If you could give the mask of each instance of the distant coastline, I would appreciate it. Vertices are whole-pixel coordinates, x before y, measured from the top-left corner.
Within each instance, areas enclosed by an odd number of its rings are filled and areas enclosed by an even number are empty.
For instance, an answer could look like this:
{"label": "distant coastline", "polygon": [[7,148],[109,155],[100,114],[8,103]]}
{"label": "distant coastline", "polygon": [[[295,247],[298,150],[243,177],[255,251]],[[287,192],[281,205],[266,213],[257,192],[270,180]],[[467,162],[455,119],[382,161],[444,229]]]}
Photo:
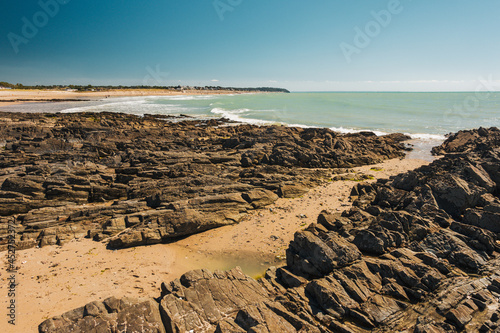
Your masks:
{"label": "distant coastline", "polygon": [[12,85],[4,82],[0,82],[0,106],[4,106],[34,102],[73,102],[99,100],[104,98],[117,97],[150,96],[196,95],[212,95],[254,93],[291,93],[287,90],[282,88],[263,87],[249,88],[210,86],[199,87],[183,86],[150,87],[138,86],[131,87],[113,86],[33,86]]}

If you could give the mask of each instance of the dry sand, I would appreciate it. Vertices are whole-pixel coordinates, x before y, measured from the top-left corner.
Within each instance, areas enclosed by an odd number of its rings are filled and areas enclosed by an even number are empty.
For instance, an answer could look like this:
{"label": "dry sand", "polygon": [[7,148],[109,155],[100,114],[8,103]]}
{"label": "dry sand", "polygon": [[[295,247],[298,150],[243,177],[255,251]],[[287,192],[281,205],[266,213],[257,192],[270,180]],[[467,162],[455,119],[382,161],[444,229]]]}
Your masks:
{"label": "dry sand", "polygon": [[[188,237],[171,244],[161,244],[114,251],[106,250],[104,244],[85,239],[74,240],[62,247],[54,246],[18,251],[17,263],[19,267],[17,293],[17,324],[14,330],[7,323],[5,312],[7,301],[7,284],[5,270],[1,271],[0,282],[0,294],[4,300],[1,304],[0,328],[5,328],[2,332],[37,332],[37,327],[43,320],[96,300],[102,300],[110,296],[123,297],[159,296],[161,282],[177,278],[188,270],[199,268],[228,269],[237,265],[254,278],[263,273],[268,266],[284,264],[284,253],[295,232],[316,221],[318,214],[325,209],[332,212],[345,210],[351,206],[348,197],[354,181],[333,181],[313,189],[301,198],[293,199],[281,199],[267,208],[252,212],[239,224],[216,229]],[[377,178],[385,178],[420,166],[429,162],[413,159],[397,159],[371,166],[355,168],[357,172],[369,174]]]}
{"label": "dry sand", "polygon": [[[89,92],[91,91],[80,92],[49,90],[29,90],[3,89],[0,92],[0,106],[5,106],[25,103],[28,102],[37,102],[55,99],[62,100],[72,99],[91,100],[98,100],[110,97],[148,96],[185,95],[203,95],[226,94],[237,94],[243,92],[238,92],[226,90],[206,91],[208,90],[192,90],[176,91],[161,89],[126,89],[103,91]],[[18,100],[20,99],[27,99],[31,101],[10,101],[13,100]]]}

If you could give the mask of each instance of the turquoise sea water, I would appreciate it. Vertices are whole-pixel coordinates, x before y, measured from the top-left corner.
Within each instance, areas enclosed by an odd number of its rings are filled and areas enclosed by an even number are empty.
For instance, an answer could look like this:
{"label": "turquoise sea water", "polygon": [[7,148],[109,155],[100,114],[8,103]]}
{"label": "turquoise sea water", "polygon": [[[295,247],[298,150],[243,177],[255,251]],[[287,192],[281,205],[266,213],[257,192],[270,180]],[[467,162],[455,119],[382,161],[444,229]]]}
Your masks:
{"label": "turquoise sea water", "polygon": [[111,98],[98,101],[58,103],[31,103],[0,108],[1,111],[52,112],[79,112],[84,111],[97,112],[102,111],[121,112],[139,115],[150,114],[177,115],[184,114],[199,119],[217,118],[224,117],[232,120],[261,125],[272,124],[279,124],[309,127],[324,127],[345,133],[367,130],[380,134],[399,132],[409,134],[414,139],[411,143],[415,145],[415,151],[412,157],[431,159],[429,152],[432,146],[439,145],[445,138],[446,134],[460,130],[481,127],[500,126],[500,92],[423,93],[355,92],[309,93],[283,94],[279,93],[265,94],[212,95],[186,96],[154,96]]}
{"label": "turquoise sea water", "polygon": [[302,93],[280,94],[205,95],[201,96],[158,96],[119,98],[109,99],[95,105],[65,109],[66,112],[87,111],[112,111],[136,114],[184,114],[201,118],[225,117],[234,120],[256,124],[282,123],[289,125],[324,127],[343,132],[370,130],[380,134],[398,132],[406,133],[415,138],[443,138],[445,134],[459,130],[480,127],[500,126],[500,93],[387,93],[357,92],[355,93]]}
{"label": "turquoise sea water", "polygon": [[225,117],[232,120],[260,125],[279,124],[309,127],[324,127],[344,133],[368,130],[380,135],[397,132],[408,134],[414,139],[411,143],[416,146],[412,157],[431,159],[429,152],[432,146],[439,145],[445,138],[446,134],[460,130],[481,127],[500,126],[500,92],[455,92],[451,93],[351,92],[309,93],[273,94],[208,95],[192,96],[158,96],[115,98],[91,103],[91,105],[64,108],[63,112],[93,111],[103,111],[122,112],[140,115],[149,114],[187,115],[201,119]]}

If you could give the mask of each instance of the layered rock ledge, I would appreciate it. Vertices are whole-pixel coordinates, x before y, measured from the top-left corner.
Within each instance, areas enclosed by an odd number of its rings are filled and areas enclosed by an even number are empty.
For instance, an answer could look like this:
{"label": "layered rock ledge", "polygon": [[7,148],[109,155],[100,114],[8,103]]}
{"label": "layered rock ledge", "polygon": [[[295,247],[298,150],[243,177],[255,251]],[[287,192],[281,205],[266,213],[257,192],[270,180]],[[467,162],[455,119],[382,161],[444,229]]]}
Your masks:
{"label": "layered rock ledge", "polygon": [[[446,155],[429,165],[374,184],[360,184],[352,189],[353,208],[336,215],[323,211],[316,222],[305,230],[297,232],[287,251],[287,266],[269,269],[260,281],[252,280],[237,269],[227,272],[192,271],[173,281],[164,283],[158,300],[121,300],[111,299],[91,304],[43,322],[39,328],[40,332],[63,332],[97,328],[114,332],[124,325],[136,325],[136,318],[145,318],[141,328],[149,332],[432,332],[500,332],[500,263],[499,259],[500,205],[500,131],[496,128],[462,131],[449,137],[446,142],[434,150]],[[133,304],[119,309],[117,302]]]}
{"label": "layered rock ledge", "polygon": [[368,132],[343,136],[326,129],[305,129],[280,126],[256,126],[236,124],[223,120],[196,121],[185,117],[154,116],[148,115],[143,117],[112,113],[39,114],[13,113],[0,113],[0,250],[6,250],[8,222],[14,222],[17,228],[16,247],[20,249],[48,245],[61,245],[73,238],[90,237],[96,240],[108,239],[110,248],[121,248],[163,242],[209,229],[238,222],[249,210],[261,208],[274,202],[278,197],[296,197],[304,194],[309,188],[329,179],[341,169],[404,156],[404,135],[396,134],[380,137]]}

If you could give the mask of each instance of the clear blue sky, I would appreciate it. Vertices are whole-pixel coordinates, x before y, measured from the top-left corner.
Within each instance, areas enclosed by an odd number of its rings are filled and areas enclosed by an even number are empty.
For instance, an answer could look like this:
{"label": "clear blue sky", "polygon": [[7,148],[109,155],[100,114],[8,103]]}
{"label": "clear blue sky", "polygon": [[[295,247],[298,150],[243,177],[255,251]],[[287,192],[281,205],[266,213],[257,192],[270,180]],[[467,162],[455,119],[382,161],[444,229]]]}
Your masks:
{"label": "clear blue sky", "polygon": [[[0,16],[0,81],[28,84],[148,84],[173,85],[274,86],[298,91],[341,90],[474,90],[483,79],[500,89],[500,1],[496,0],[400,0],[369,0],[347,1],[331,0],[315,1],[293,0],[154,0],[141,2],[136,0],[41,0],[51,6],[41,6],[39,0],[2,1]],[[381,13],[378,22],[371,12]]]}

